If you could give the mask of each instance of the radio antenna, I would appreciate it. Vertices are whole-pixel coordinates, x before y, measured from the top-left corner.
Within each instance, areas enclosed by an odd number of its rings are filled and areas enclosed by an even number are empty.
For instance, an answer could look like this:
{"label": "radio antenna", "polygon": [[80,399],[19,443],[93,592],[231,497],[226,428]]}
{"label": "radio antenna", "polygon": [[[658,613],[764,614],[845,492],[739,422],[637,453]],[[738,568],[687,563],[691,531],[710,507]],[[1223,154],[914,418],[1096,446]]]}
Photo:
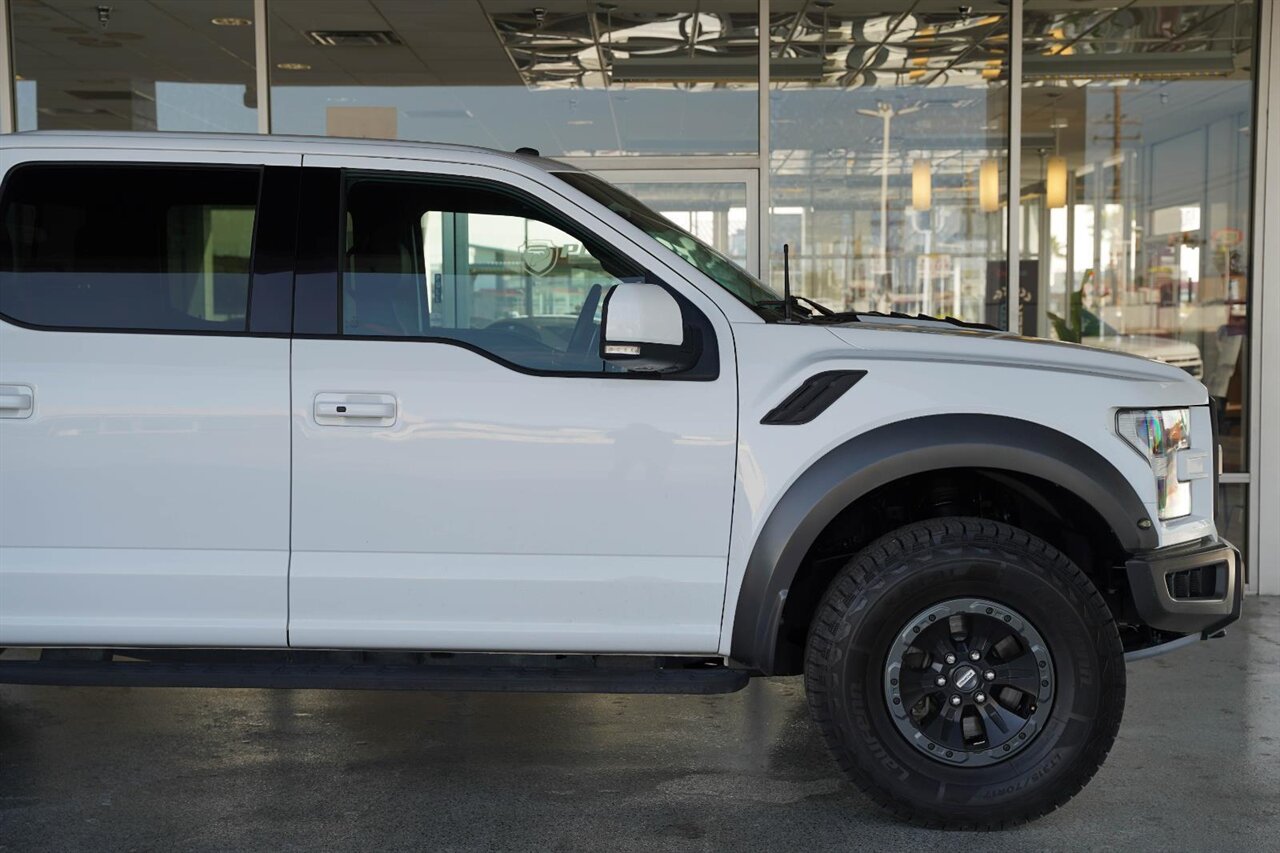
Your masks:
{"label": "radio antenna", "polygon": [[784,322],[792,322],[792,300],[790,284],[789,267],[789,244],[784,243],[782,248],[783,256],[784,294]]}

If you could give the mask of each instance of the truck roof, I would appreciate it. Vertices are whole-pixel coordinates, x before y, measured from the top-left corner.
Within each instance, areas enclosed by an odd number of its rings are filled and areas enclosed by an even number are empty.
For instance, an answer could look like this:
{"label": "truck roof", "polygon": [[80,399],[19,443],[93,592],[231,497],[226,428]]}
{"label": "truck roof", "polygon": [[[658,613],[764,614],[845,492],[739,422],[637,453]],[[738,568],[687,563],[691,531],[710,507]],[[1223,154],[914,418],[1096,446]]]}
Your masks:
{"label": "truck roof", "polygon": [[579,170],[567,164],[535,155],[474,146],[428,142],[285,135],[172,132],[116,132],[60,130],[35,130],[0,136],[0,148],[79,148],[221,152],[290,153],[309,155],[388,157],[502,166],[509,169],[513,164],[543,172]]}

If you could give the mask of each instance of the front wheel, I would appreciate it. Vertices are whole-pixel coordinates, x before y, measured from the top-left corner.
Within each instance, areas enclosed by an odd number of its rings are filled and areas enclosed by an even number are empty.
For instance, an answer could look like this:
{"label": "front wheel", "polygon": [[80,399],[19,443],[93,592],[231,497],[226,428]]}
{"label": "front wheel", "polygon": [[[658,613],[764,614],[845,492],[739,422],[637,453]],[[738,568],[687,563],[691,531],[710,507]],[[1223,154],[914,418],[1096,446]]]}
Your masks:
{"label": "front wheel", "polygon": [[1009,525],[975,518],[942,518],[908,525],[877,540],[853,558],[834,578],[815,614],[806,650],[805,676],[810,709],[839,765],[866,794],[901,818],[926,825],[965,828],[996,828],[1031,820],[1060,806],[1077,793],[1099,768],[1113,742],[1122,716],[1125,692],[1123,651],[1112,614],[1092,583],[1067,557],[1040,539]]}

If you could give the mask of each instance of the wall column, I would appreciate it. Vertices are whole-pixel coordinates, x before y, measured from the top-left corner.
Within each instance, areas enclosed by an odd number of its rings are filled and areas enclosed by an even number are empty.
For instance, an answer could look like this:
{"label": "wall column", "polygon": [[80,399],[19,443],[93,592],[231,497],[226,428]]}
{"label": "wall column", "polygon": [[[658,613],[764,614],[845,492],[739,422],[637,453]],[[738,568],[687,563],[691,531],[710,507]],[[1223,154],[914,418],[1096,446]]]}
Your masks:
{"label": "wall column", "polygon": [[1280,146],[1276,140],[1280,132],[1280,5],[1276,0],[1261,0],[1259,51],[1255,67],[1257,79],[1257,107],[1254,131],[1255,145],[1254,224],[1250,294],[1252,365],[1249,397],[1252,413],[1250,428],[1249,551],[1258,592],[1265,594],[1280,594],[1280,470]]}
{"label": "wall column", "polygon": [[0,0],[0,133],[10,133],[16,131],[16,82],[13,64],[12,38],[10,22],[10,0]]}
{"label": "wall column", "polygon": [[254,0],[255,60],[255,66],[257,97],[257,116],[258,132],[262,134],[271,134],[271,105],[269,41],[267,0]]}

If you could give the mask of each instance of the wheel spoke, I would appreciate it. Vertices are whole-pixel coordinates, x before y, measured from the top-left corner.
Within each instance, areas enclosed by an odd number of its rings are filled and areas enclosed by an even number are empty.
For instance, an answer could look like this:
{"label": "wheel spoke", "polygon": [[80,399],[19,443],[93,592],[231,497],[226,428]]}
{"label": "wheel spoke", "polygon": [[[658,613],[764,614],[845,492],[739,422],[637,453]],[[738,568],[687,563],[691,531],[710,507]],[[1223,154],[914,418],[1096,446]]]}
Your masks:
{"label": "wheel spoke", "polygon": [[940,670],[930,668],[922,671],[916,670],[902,670],[899,674],[900,683],[899,690],[903,703],[903,707],[910,708],[914,706],[924,697],[942,690],[935,682]]}
{"label": "wheel spoke", "polygon": [[1041,674],[1035,658],[1029,653],[1025,653],[1012,661],[993,665],[989,669],[996,674],[992,686],[1006,685],[1011,686],[1031,695],[1038,695],[1040,688]]}
{"label": "wheel spoke", "polygon": [[923,733],[931,740],[952,749],[963,749],[965,745],[963,735],[960,710],[947,704],[943,708],[927,726],[923,729]]}
{"label": "wheel spoke", "polygon": [[939,632],[935,639],[930,651],[935,665],[941,665],[945,659],[947,654],[954,654],[954,647],[949,638],[949,634]]}
{"label": "wheel spoke", "polygon": [[985,657],[992,644],[1002,636],[1005,632],[990,619],[984,618],[970,619],[971,628],[966,643],[966,650],[978,650],[981,656]]}
{"label": "wheel spoke", "polygon": [[989,702],[977,707],[985,730],[987,741],[987,748],[997,747],[1002,745],[1016,734],[1026,721],[996,702]]}

